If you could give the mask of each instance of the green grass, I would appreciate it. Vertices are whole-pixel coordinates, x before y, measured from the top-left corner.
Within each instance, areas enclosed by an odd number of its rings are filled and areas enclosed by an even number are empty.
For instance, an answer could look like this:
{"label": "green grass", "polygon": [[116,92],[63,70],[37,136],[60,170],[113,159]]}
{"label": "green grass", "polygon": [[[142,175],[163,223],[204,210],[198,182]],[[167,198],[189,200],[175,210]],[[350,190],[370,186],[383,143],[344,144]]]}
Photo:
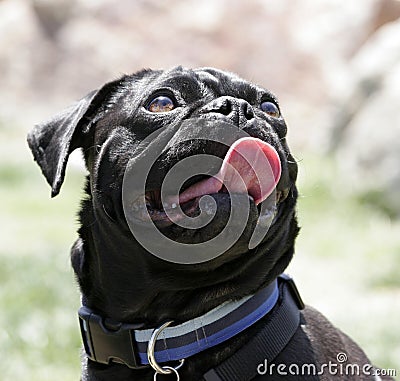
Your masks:
{"label": "green grass", "polygon": [[352,174],[341,171],[333,158],[321,157],[311,155],[304,158],[300,163],[299,187],[301,195],[299,201],[299,220],[302,227],[298,240],[297,253],[290,269],[300,284],[304,298],[309,303],[320,309],[330,320],[356,340],[365,350],[373,362],[382,367],[400,369],[400,246],[400,221],[391,219],[390,214],[384,213],[381,208],[374,209],[368,204],[361,202],[362,198],[352,192]]}
{"label": "green grass", "polygon": [[79,295],[69,261],[69,248],[76,237],[76,216],[84,175],[73,171],[67,176],[66,183],[61,196],[50,200],[50,189],[41,175],[38,167],[32,161],[22,132],[0,131],[0,241],[0,308],[0,372],[2,381],[15,380],[54,380],[56,374],[59,380],[79,380],[80,368],[79,359],[81,346],[76,313],[79,303]]}
{"label": "green grass", "polygon": [[[26,147],[23,130],[0,130],[0,306],[0,372],[2,381],[20,380],[42,381],[79,379],[80,367],[80,340],[76,312],[79,305],[79,295],[69,261],[69,249],[76,238],[76,213],[82,193],[83,174],[70,168],[60,196],[50,200],[50,190]],[[400,370],[400,221],[392,220],[381,210],[373,209],[351,192],[351,174],[341,173],[332,158],[308,155],[300,163],[300,181],[299,219],[302,229],[298,241],[297,252],[289,271],[295,277],[305,301],[319,308],[330,319],[362,345],[374,363]]]}

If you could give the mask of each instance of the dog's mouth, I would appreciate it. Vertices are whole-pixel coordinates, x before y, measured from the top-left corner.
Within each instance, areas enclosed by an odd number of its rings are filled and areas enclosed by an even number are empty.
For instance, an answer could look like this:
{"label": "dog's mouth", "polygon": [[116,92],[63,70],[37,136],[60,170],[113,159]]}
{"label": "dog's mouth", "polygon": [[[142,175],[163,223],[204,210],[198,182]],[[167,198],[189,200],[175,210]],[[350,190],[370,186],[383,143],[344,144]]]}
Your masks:
{"label": "dog's mouth", "polygon": [[[208,210],[207,202],[200,210],[199,203],[202,196],[222,194],[218,198],[230,197],[234,194],[247,194],[251,202],[258,206],[259,212],[261,203],[269,197],[275,190],[281,175],[281,162],[278,154],[273,146],[257,138],[245,137],[234,142],[224,157],[219,172],[213,176],[206,176],[190,185],[176,196],[169,195],[161,199],[161,189],[147,190],[144,196],[132,203],[132,210],[136,219],[146,221],[150,217],[156,226],[162,228],[177,223],[185,217],[197,217],[202,211],[211,215],[212,210]],[[287,196],[287,190],[276,191],[275,197],[277,204]]]}

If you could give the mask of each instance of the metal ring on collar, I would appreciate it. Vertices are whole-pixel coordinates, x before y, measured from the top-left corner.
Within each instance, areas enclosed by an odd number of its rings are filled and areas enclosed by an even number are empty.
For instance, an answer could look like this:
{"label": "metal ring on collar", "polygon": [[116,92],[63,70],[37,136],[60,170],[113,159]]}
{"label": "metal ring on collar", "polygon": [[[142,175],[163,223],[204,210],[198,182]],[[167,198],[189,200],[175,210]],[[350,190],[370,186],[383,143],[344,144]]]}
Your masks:
{"label": "metal ring on collar", "polygon": [[[168,366],[166,366],[162,368],[171,372],[169,373],[175,373],[176,379],[176,381],[180,381],[180,377],[178,372],[176,368],[170,367]],[[161,373],[155,372],[153,379],[153,381],[157,381],[157,375]],[[179,367],[181,366],[180,364]]]}
{"label": "metal ring on collar", "polygon": [[148,344],[147,353],[148,361],[151,367],[156,371],[155,378],[156,380],[156,374],[170,374],[174,373],[178,376],[177,380],[179,380],[179,375],[177,371],[184,363],[185,359],[179,360],[179,365],[174,368],[169,366],[161,367],[157,362],[155,358],[155,347],[157,339],[160,333],[168,326],[174,322],[172,321],[168,321],[158,328],[154,330],[152,334]]}

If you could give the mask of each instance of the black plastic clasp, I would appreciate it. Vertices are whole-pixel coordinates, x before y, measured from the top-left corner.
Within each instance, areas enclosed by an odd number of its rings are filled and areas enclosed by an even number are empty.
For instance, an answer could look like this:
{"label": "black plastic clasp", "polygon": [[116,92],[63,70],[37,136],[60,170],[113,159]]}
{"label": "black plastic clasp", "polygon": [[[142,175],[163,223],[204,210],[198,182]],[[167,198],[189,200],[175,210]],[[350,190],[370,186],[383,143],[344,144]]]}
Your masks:
{"label": "black plastic clasp", "polygon": [[303,301],[296,285],[292,277],[288,275],[283,273],[278,277],[283,280],[289,288],[290,292],[296,303],[299,309],[302,310],[306,307]]}
{"label": "black plastic clasp", "polygon": [[106,328],[102,317],[96,314],[90,309],[86,307],[81,307],[78,312],[82,338],[85,349],[87,355],[92,361],[104,364],[110,364],[110,362],[115,362],[124,364],[130,368],[135,369],[145,368],[149,366],[140,364],[136,353],[133,329],[141,329],[141,325],[124,324],[120,323],[112,330]]}

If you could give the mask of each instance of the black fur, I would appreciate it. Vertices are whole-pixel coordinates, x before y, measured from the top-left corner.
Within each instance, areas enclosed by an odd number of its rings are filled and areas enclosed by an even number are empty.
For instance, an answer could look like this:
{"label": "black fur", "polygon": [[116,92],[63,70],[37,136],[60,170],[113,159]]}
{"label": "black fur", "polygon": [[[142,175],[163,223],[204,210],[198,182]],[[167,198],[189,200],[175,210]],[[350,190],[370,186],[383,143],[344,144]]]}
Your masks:
{"label": "black fur", "polygon": [[[283,117],[272,117],[264,113],[259,106],[261,101],[268,100],[278,105],[276,98],[268,91],[243,80],[232,74],[209,68],[192,70],[179,67],[166,72],[145,70],[109,83],[80,100],[72,109],[37,127],[29,134],[28,141],[35,158],[52,188],[52,196],[58,194],[63,181],[68,156],[73,149],[82,148],[89,174],[86,187],[86,196],[81,205],[79,238],[72,248],[72,264],[82,291],[84,303],[104,316],[121,322],[142,323],[147,327],[156,327],[166,320],[184,321],[203,314],[226,300],[239,298],[252,293],[269,283],[285,270],[294,253],[294,242],[299,230],[295,213],[297,194],[296,184],[297,166],[286,143],[286,125]],[[128,227],[122,207],[121,191],[124,172],[127,164],[140,142],[152,132],[175,129],[174,138],[193,136],[193,145],[174,144],[156,166],[148,181],[149,187],[156,187],[162,174],[183,158],[203,152],[209,152],[222,158],[228,149],[222,145],[196,141],[197,130],[188,131],[179,127],[181,121],[196,117],[215,122],[222,121],[236,125],[240,129],[273,145],[279,154],[282,164],[282,175],[276,190],[286,191],[287,195],[279,204],[276,219],[261,244],[249,251],[247,244],[257,213],[257,208],[252,207],[247,229],[235,245],[221,256],[212,261],[193,265],[180,265],[162,260],[146,252],[135,240]],[[289,344],[279,356],[275,363],[321,363],[335,359],[336,353],[346,351],[350,359],[360,363],[369,361],[358,347],[311,309],[307,308],[302,314],[303,323]],[[268,322],[269,315],[238,336],[210,350],[187,359],[180,373],[183,380],[200,380],[204,372],[231,355]],[[152,369],[132,370],[120,364],[99,365],[83,357],[83,380],[153,380]],[[151,95],[166,89],[178,100],[180,107],[161,116],[143,110]],[[172,226],[166,233],[175,238],[184,237],[187,241],[207,240],[225,216],[217,216],[211,229],[191,233]],[[231,110],[223,110],[218,102],[230,96]],[[229,200],[225,197],[216,197],[217,204],[222,210]],[[216,133],[207,123],[210,136]],[[135,154],[144,155],[144,150]]]}

